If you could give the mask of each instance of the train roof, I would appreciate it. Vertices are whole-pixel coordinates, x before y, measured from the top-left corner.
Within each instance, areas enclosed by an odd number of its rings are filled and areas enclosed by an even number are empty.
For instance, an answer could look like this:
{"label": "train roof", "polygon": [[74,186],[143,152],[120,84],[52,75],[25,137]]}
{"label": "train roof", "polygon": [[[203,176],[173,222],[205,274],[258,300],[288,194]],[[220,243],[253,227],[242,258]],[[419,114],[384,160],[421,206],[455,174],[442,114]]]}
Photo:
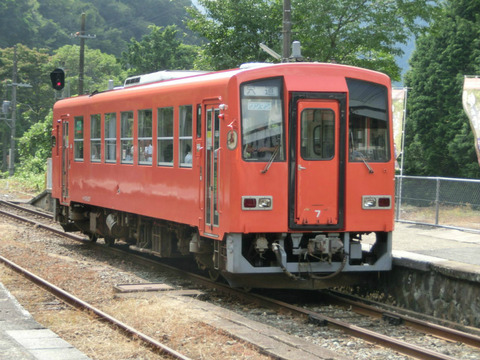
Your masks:
{"label": "train roof", "polygon": [[[368,78],[381,83],[385,83],[390,80],[387,75],[375,71],[347,65],[327,63],[307,62],[300,62],[296,63],[247,63],[240,66],[239,68],[212,72],[202,71],[162,71],[150,74],[140,75],[138,82],[132,81],[126,86],[100,92],[69,98],[70,100],[79,99],[85,99],[88,97],[97,96],[114,92],[123,93],[128,93],[164,87],[168,87],[183,86],[189,84],[228,82],[233,78],[242,74],[245,78],[252,77],[291,75],[302,75],[307,76],[304,70],[311,69],[318,69],[328,76],[337,76],[342,73],[347,77],[354,77],[358,76]],[[275,69],[280,71],[275,75]],[[142,76],[145,82],[141,82]],[[56,103],[60,106],[61,101]],[[135,77],[131,77],[127,79],[132,79]]]}

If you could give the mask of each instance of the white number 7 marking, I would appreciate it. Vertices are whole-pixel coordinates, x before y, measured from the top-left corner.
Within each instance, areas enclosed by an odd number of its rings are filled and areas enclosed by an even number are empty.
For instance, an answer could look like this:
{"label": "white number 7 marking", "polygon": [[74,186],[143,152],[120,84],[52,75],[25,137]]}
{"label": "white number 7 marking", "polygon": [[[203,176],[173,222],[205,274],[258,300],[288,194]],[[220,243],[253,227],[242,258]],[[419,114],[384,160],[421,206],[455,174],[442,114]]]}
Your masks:
{"label": "white number 7 marking", "polygon": [[318,219],[320,217],[321,211],[322,210],[314,210],[317,215],[316,216]]}

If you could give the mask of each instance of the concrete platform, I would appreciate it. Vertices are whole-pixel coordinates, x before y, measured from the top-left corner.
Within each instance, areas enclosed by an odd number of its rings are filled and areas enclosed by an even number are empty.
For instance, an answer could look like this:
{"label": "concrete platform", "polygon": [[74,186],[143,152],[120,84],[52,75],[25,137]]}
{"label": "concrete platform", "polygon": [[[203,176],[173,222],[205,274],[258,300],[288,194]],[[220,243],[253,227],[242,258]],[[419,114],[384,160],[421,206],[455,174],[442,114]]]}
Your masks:
{"label": "concrete platform", "polygon": [[383,274],[375,286],[394,299],[398,305],[428,315],[480,329],[480,304],[478,300],[480,296],[480,234],[473,232],[406,223],[396,222],[393,237],[393,271]]}
{"label": "concrete platform", "polygon": [[478,266],[480,266],[480,234],[472,232],[456,230],[431,226],[397,222],[395,225],[395,230],[393,234],[393,251],[398,253],[400,258],[404,256],[404,253],[399,253],[399,251],[423,255],[430,257],[430,261],[450,261]]}
{"label": "concrete platform", "polygon": [[0,360],[89,360],[89,358],[50,330],[45,328],[35,321],[32,317],[17,301],[0,282]]}

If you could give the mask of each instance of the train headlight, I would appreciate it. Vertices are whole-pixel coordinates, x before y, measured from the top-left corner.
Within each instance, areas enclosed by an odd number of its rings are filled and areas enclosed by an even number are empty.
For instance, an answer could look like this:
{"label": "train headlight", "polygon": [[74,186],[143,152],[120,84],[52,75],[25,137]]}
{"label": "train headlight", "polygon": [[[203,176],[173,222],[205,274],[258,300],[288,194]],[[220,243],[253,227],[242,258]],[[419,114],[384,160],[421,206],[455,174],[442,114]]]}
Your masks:
{"label": "train headlight", "polygon": [[376,207],[377,203],[377,199],[373,197],[363,197],[363,208],[371,208]]}
{"label": "train headlight", "polygon": [[263,208],[268,209],[266,208],[271,208],[272,203],[272,199],[270,198],[259,198],[258,201],[258,206],[259,208]]}
{"label": "train headlight", "polygon": [[387,195],[367,195],[362,197],[362,209],[390,209],[392,205],[391,200],[391,196]]}
{"label": "train headlight", "polygon": [[242,199],[242,210],[272,210],[273,204],[273,198],[270,196],[243,196]]}

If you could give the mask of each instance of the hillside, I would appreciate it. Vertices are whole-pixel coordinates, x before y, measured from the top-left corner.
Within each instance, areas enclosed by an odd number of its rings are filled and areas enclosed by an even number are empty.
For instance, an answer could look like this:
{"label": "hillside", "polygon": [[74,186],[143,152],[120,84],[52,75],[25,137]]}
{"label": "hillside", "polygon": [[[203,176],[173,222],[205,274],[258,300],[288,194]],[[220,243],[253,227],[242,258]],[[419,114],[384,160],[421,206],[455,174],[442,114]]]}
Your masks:
{"label": "hillside", "polygon": [[[30,47],[56,49],[68,44],[77,44],[79,39],[74,36],[80,30],[81,14],[86,13],[86,34],[96,35],[95,39],[88,39],[88,47],[95,49],[99,49],[103,52],[118,56],[126,49],[127,43],[133,38],[137,40],[149,32],[148,25],[165,26],[175,24],[190,35],[183,23],[187,16],[185,7],[193,5],[191,0],[38,0],[5,0],[0,3],[0,48],[5,48],[20,43]],[[195,42],[194,35],[184,40],[191,43]]]}

